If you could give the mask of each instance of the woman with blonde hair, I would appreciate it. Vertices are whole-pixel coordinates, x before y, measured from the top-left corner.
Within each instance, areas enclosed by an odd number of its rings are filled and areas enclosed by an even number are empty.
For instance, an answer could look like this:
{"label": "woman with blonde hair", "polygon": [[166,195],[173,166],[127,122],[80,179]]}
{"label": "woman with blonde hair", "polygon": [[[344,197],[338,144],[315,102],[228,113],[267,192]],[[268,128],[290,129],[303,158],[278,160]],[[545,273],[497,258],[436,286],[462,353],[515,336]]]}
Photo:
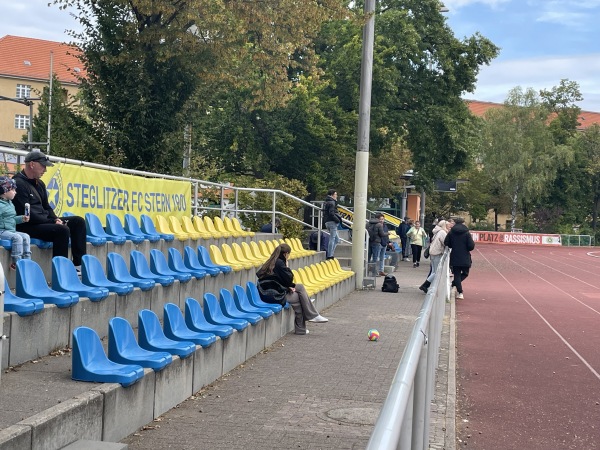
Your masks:
{"label": "woman with blonde hair", "polygon": [[295,314],[295,322],[294,320],[295,334],[303,335],[310,333],[306,326],[306,321],[310,321],[320,323],[328,322],[328,319],[320,315],[311,301],[304,286],[293,282],[293,274],[288,264],[288,260],[291,253],[291,247],[287,244],[280,244],[273,252],[269,258],[257,272],[259,292],[262,300],[268,303],[277,303],[282,299],[291,305]]}

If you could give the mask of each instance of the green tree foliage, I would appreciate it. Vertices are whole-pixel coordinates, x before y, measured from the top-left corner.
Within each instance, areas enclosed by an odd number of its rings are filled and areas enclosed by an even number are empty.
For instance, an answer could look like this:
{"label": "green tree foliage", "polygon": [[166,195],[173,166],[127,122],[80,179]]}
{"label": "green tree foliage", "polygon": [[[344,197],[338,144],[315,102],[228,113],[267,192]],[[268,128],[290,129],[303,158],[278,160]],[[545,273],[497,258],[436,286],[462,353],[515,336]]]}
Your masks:
{"label": "green tree foliage", "polygon": [[547,125],[549,110],[542,105],[538,96],[533,89],[523,90],[519,87],[511,90],[503,108],[490,109],[486,114],[480,158],[484,169],[501,195],[509,195],[512,200],[511,212],[513,229],[519,205],[530,205],[544,195],[548,187],[556,178],[557,170],[569,163],[572,157],[569,147],[555,144],[552,133]]}
{"label": "green tree foliage", "polygon": [[340,12],[341,0],[328,0],[299,2],[292,0],[253,1],[239,0],[228,1],[192,0],[184,2],[171,0],[54,0],[63,7],[74,6],[85,31],[74,36],[80,43],[86,75],[82,80],[83,97],[103,144],[112,152],[124,152],[126,167],[176,173],[183,155],[183,130],[193,114],[207,110],[215,91],[224,92],[234,89],[244,92],[244,104],[270,106],[287,101],[289,85],[287,78],[289,68],[301,65],[289,58],[296,50],[306,48],[324,20]]}
{"label": "green tree foliage", "polygon": [[57,77],[53,74],[51,108],[50,107],[50,88],[46,86],[43,90],[37,112],[33,119],[33,125],[32,134],[34,142],[47,142],[48,134],[48,118],[51,117],[50,151],[52,155],[111,164],[119,164],[119,160],[109,160],[105,158],[103,148],[95,138],[93,129],[87,117],[79,106],[79,98],[69,96],[67,90],[63,88]]}

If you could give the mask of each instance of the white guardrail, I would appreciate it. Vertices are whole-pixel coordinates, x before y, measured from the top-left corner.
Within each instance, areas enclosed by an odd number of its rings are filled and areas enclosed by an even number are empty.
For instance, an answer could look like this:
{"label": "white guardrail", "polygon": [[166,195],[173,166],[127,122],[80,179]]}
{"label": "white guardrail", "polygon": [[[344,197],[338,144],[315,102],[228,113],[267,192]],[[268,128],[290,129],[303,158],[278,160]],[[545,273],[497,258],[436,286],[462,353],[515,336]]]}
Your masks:
{"label": "white guardrail", "polygon": [[387,397],[384,403],[367,446],[367,450],[426,450],[429,446],[429,431],[431,404],[435,389],[435,376],[438,360],[446,301],[450,296],[449,265],[449,250],[446,250],[439,265],[439,269],[424,301],[403,354]]}

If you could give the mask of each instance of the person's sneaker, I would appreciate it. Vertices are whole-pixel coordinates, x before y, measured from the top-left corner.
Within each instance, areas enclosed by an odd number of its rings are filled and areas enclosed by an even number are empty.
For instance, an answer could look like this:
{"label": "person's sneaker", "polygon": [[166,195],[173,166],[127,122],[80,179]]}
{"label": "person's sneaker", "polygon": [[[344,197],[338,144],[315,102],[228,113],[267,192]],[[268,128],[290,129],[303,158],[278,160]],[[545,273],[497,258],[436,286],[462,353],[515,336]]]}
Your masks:
{"label": "person's sneaker", "polygon": [[10,269],[12,270],[16,270],[16,263],[11,263],[10,265]]}
{"label": "person's sneaker", "polygon": [[316,298],[310,298],[311,303],[314,303],[316,300]]}
{"label": "person's sneaker", "polygon": [[323,323],[328,322],[328,319],[324,317],[319,314],[318,316],[314,318],[309,320],[310,322],[319,323]]}
{"label": "person's sneaker", "polygon": [[420,264],[418,261],[416,264],[416,267],[419,267],[420,265]]}
{"label": "person's sneaker", "polygon": [[417,263],[413,263],[413,268],[416,268],[417,267]]}
{"label": "person's sneaker", "polygon": [[385,278],[386,274],[386,273],[382,271],[380,271],[379,274],[379,276],[384,276]]}
{"label": "person's sneaker", "polygon": [[456,299],[464,299],[463,293],[457,293],[456,295]]}

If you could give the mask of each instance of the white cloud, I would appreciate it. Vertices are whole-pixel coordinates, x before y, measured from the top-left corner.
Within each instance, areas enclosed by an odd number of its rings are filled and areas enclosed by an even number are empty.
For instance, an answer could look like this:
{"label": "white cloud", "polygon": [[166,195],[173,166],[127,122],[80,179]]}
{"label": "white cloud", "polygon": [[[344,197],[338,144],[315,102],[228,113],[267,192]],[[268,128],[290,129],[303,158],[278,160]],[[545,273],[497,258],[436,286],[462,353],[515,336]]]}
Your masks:
{"label": "white cloud", "polygon": [[546,22],[559,24],[574,28],[580,29],[589,26],[597,27],[597,22],[594,16],[589,11],[600,8],[600,0],[559,0],[551,0],[553,1],[538,2],[533,3],[533,10],[541,11],[537,21],[540,22]]}
{"label": "white cloud", "polygon": [[[456,10],[466,6],[479,3],[485,5],[495,8],[503,4],[508,3],[512,0],[442,0],[442,3],[451,10]],[[591,0],[589,1],[595,1]]]}
{"label": "white cloud", "polygon": [[578,83],[584,99],[578,106],[585,110],[600,112],[600,87],[597,82],[597,75],[600,71],[600,54],[583,55],[558,57],[549,57],[502,61],[495,61],[488,67],[483,67],[479,75],[475,93],[465,95],[466,98],[483,101],[504,102],[509,90],[517,86],[524,88],[532,87],[536,90],[549,89],[558,85],[561,79],[567,79]]}

